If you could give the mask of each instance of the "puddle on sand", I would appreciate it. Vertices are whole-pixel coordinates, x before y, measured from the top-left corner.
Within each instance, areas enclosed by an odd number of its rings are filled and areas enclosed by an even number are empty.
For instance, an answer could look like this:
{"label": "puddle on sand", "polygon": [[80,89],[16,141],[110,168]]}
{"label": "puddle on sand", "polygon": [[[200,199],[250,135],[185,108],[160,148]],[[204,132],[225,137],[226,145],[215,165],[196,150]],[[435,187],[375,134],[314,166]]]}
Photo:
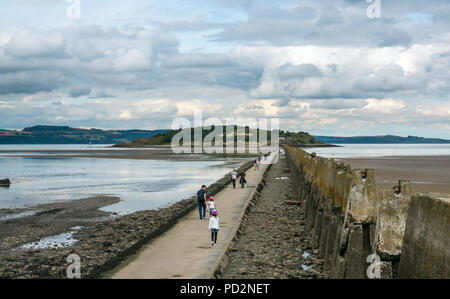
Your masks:
{"label": "puddle on sand", "polygon": [[312,267],[313,266],[309,266],[302,264],[303,271],[304,269],[305,271],[311,269]]}
{"label": "puddle on sand", "polygon": [[286,180],[291,178],[289,177],[282,177],[278,178],[274,178],[277,180]]}
{"label": "puddle on sand", "polygon": [[[306,259],[311,256],[311,254],[305,251],[306,252],[303,252],[302,256],[305,260]],[[302,264],[302,267],[304,271],[308,270],[312,268],[312,266],[307,266],[309,265]]]}
{"label": "puddle on sand", "polygon": [[37,242],[33,242],[25,244],[17,248],[19,250],[29,250],[40,249],[57,248],[61,248],[71,246],[78,242],[78,239],[73,238],[73,234],[77,231],[83,228],[80,226],[71,227],[71,231],[57,235],[52,236],[43,238]]}

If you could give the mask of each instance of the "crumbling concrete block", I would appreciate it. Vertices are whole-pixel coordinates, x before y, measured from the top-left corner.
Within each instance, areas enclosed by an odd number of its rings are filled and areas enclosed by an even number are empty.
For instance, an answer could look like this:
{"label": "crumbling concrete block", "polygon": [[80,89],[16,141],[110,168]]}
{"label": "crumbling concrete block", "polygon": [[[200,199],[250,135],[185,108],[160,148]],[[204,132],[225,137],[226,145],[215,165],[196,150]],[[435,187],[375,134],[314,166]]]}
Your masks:
{"label": "crumbling concrete block", "polygon": [[378,207],[379,211],[377,219],[377,224],[375,234],[375,238],[373,251],[377,253],[381,258],[383,260],[388,260],[397,259],[401,253],[406,220],[411,194],[410,184],[409,181],[399,181],[398,185],[391,190],[384,191]]}
{"label": "crumbling concrete block", "polygon": [[367,169],[363,170],[357,169],[356,170],[352,170],[349,176],[350,183],[346,208],[346,210],[350,217],[357,223],[375,223],[377,212],[377,203],[375,179],[374,169]]}
{"label": "crumbling concrete block", "polygon": [[409,205],[399,266],[398,273],[398,278],[423,279],[446,279],[450,278],[450,195],[444,195],[428,193],[413,196]]}

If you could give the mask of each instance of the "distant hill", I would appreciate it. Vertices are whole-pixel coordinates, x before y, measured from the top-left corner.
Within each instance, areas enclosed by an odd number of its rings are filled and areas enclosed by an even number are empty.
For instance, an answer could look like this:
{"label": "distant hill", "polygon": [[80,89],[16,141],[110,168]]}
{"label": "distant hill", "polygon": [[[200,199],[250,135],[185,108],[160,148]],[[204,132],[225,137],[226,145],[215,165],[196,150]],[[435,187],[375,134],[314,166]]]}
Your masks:
{"label": "distant hill", "polygon": [[415,143],[420,144],[431,144],[440,143],[438,144],[450,143],[450,140],[441,139],[437,138],[427,138],[414,136],[410,136],[404,137],[392,135],[383,135],[381,136],[365,136],[343,137],[319,136],[315,136],[316,139],[321,142],[333,144],[411,144]]}
{"label": "distant hill", "polygon": [[127,142],[139,138],[147,138],[159,133],[164,133],[168,130],[110,130],[73,128],[66,126],[40,126],[29,127],[20,131],[14,130],[0,130],[0,144],[90,144],[115,144],[123,142]]}
{"label": "distant hill", "polygon": [[[116,147],[142,147],[158,145],[170,145],[173,137],[181,130],[170,130],[163,133],[157,134],[151,137],[147,138],[141,138],[128,142],[117,144]],[[280,138],[281,143],[286,143],[292,145],[304,145],[323,144],[318,141],[312,136],[307,133],[303,132],[296,132],[298,133],[284,131],[280,131]],[[216,128],[212,125],[211,129],[202,129],[202,140]],[[254,129],[250,131],[248,127],[245,128],[246,141],[247,143],[250,139],[251,134],[254,134]],[[237,130],[238,126],[235,126],[234,141],[237,142],[238,137]],[[271,139],[270,132],[267,133],[268,141],[269,143]],[[191,134],[191,140],[194,141],[194,134],[192,129]],[[224,134],[222,134],[223,138],[223,143],[226,144],[226,138]],[[259,141],[259,129],[257,129],[257,141]],[[225,129],[222,127],[222,133]]]}

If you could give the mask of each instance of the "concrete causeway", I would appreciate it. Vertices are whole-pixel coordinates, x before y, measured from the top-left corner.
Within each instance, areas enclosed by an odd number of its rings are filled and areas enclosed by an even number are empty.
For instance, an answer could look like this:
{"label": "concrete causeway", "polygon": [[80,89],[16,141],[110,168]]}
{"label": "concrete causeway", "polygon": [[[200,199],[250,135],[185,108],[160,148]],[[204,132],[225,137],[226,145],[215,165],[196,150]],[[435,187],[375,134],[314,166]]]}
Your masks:
{"label": "concrete causeway", "polygon": [[[107,274],[108,278],[129,279],[200,278],[207,278],[215,264],[225,250],[229,240],[233,237],[233,230],[239,223],[240,217],[248,199],[261,180],[268,165],[261,164],[259,170],[254,170],[253,167],[246,171],[248,185],[242,190],[237,181],[235,190],[231,184],[219,193],[214,195],[217,209],[220,220],[220,229],[216,246],[211,246],[209,227],[209,212],[206,220],[199,220],[198,208],[181,219],[170,229],[147,244],[139,251]],[[271,154],[270,158],[275,159],[277,155]]]}

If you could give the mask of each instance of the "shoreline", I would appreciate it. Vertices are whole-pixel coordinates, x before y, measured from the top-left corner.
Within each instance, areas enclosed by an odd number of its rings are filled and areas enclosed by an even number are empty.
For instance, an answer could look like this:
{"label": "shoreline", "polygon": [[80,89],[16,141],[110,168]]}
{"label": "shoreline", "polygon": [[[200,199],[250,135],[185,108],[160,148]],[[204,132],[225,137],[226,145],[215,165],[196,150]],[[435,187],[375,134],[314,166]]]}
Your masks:
{"label": "shoreline", "polygon": [[141,148],[123,148],[97,149],[51,150],[37,149],[39,150],[0,150],[0,157],[13,157],[52,158],[98,158],[121,159],[163,160],[189,161],[198,160],[199,155],[209,160],[228,158],[241,158],[243,159],[252,158],[260,154],[257,153],[216,153],[212,154],[203,152],[204,153],[183,153],[177,154],[172,151],[171,147],[153,147]]}
{"label": "shoreline", "polygon": [[450,194],[450,155],[445,155],[425,156],[395,156],[373,157],[343,158],[335,158],[336,161],[343,162],[350,165],[352,169],[363,168],[370,168],[375,170],[375,177],[377,189],[377,193],[390,189],[398,183],[398,180],[409,180],[411,183],[412,193],[419,193],[423,192],[444,193]]}
{"label": "shoreline", "polygon": [[[15,226],[19,230],[25,231],[25,237],[17,239],[13,236],[6,240],[1,240],[0,255],[0,278],[66,278],[67,256],[74,253],[79,255],[82,261],[81,270],[83,278],[96,278],[116,266],[123,260],[134,253],[150,240],[160,235],[175,224],[182,217],[194,209],[196,205],[194,196],[179,201],[168,207],[155,210],[138,211],[134,213],[105,220],[81,222],[76,216],[83,218],[83,213],[76,206],[77,200],[47,204],[48,211],[41,214],[37,214],[14,219],[0,220],[0,228],[6,230],[6,226]],[[73,237],[79,241],[71,246],[59,248],[49,248],[33,250],[14,250],[20,243],[37,241],[47,236],[65,232],[80,222],[84,229],[75,232]],[[85,214],[106,216],[111,214],[97,210],[102,201],[118,201],[118,198],[108,197],[78,199],[78,205],[81,201],[86,204]],[[231,180],[228,174],[208,187],[209,191],[214,194],[226,187]],[[20,222],[28,222],[32,218],[41,217],[41,223],[30,222],[28,226],[16,226]],[[248,161],[240,165],[238,171],[246,170],[253,165],[252,161]],[[78,221],[63,221],[57,220],[65,215],[69,219],[74,218]],[[2,209],[2,215],[11,214]],[[23,212],[25,209],[15,209],[15,212]],[[52,213],[54,217],[48,218]],[[48,227],[52,227],[49,232]],[[51,233],[42,233],[46,231]]]}

